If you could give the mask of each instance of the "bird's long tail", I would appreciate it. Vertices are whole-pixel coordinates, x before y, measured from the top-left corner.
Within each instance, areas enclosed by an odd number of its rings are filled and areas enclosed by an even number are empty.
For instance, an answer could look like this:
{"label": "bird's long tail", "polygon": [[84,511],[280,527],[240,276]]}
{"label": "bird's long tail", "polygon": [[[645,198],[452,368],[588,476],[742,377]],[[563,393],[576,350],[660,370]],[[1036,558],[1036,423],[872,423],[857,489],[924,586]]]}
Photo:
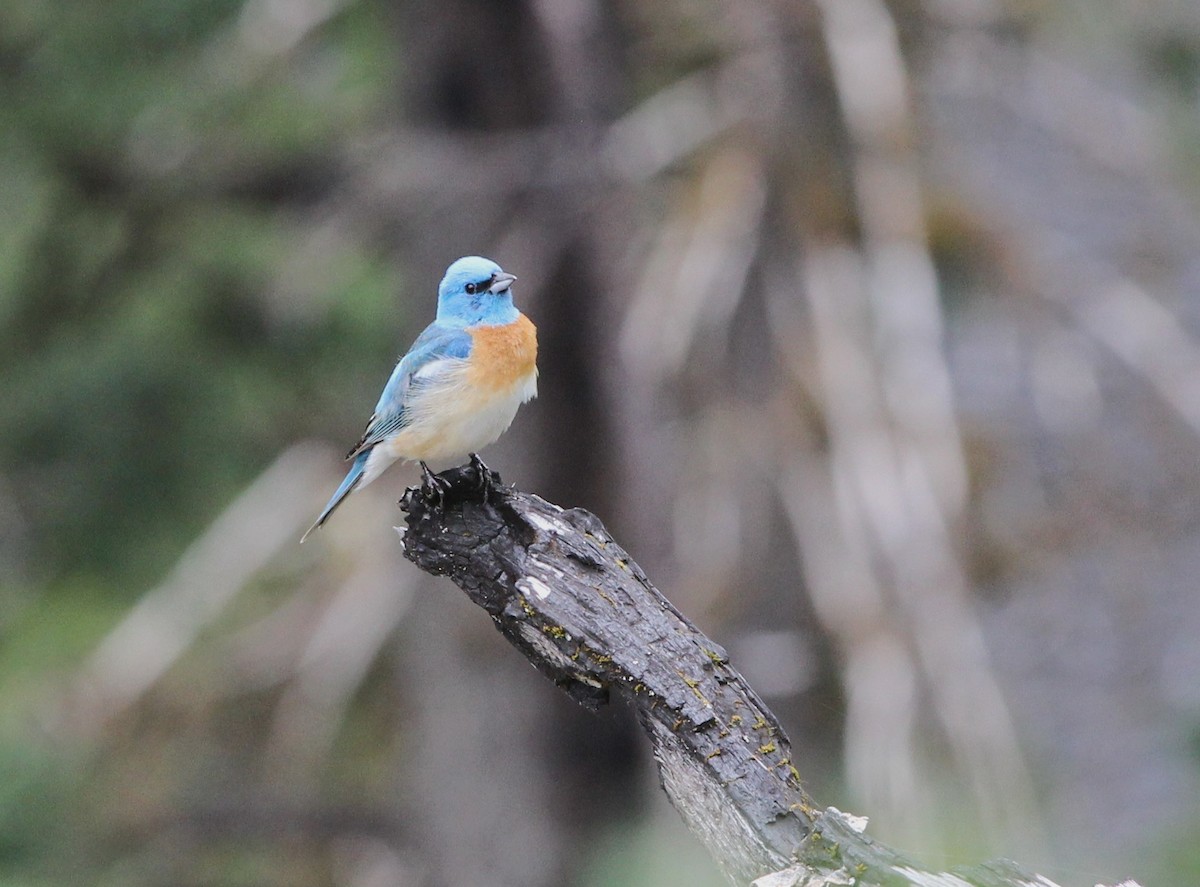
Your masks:
{"label": "bird's long tail", "polygon": [[365,471],[368,458],[372,450],[368,449],[357,456],[344,479],[312,526],[305,532],[300,541],[301,545],[314,530],[322,526],[336,509],[359,484]]}

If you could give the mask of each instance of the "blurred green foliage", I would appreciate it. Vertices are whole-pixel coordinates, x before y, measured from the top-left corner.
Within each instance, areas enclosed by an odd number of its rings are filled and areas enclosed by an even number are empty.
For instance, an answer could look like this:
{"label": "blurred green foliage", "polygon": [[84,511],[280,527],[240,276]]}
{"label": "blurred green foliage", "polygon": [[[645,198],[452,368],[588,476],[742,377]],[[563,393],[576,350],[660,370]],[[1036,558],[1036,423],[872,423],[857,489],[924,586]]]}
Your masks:
{"label": "blurred green foliage", "polygon": [[[306,434],[357,433],[368,401],[411,319],[391,256],[344,231],[328,231],[311,206],[337,186],[335,151],[348,128],[361,128],[387,109],[395,75],[394,50],[380,4],[351,3],[292,47],[265,45],[248,16],[271,5],[205,0],[12,0],[0,6],[0,514],[0,632],[0,884],[80,883],[97,856],[126,860],[109,871],[105,883],[133,883],[172,869],[154,854],[129,856],[120,834],[151,811],[156,767],[166,767],[186,787],[188,768],[218,773],[187,742],[165,743],[153,757],[117,741],[101,771],[91,750],[65,748],[54,729],[53,690],[136,597],[164,573],[186,543],[289,443]],[[228,883],[260,883],[264,857],[219,844],[222,859],[208,873]],[[288,867],[274,859],[274,879]]]}
{"label": "blurred green foliage", "polygon": [[388,257],[343,237],[314,253],[314,226],[305,205],[336,186],[334,150],[342,133],[377,116],[393,85],[393,50],[379,5],[354,3],[286,53],[256,40],[252,12],[270,5],[182,0],[57,3],[15,0],[0,7],[0,367],[5,393],[0,402],[0,460],[28,542],[17,565],[37,576],[85,574],[129,599],[162,571],[183,544],[282,448],[300,435],[363,421],[339,404],[362,404],[408,319],[396,297],[398,281]]}

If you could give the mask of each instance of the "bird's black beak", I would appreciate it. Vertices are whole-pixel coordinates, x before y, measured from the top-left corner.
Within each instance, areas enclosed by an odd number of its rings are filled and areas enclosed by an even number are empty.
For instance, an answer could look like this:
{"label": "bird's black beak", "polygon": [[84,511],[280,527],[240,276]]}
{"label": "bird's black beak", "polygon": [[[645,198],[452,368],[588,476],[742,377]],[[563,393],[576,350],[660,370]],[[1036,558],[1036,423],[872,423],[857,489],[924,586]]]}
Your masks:
{"label": "bird's black beak", "polygon": [[500,271],[495,274],[488,287],[489,293],[498,294],[508,290],[513,282],[518,279],[515,275]]}

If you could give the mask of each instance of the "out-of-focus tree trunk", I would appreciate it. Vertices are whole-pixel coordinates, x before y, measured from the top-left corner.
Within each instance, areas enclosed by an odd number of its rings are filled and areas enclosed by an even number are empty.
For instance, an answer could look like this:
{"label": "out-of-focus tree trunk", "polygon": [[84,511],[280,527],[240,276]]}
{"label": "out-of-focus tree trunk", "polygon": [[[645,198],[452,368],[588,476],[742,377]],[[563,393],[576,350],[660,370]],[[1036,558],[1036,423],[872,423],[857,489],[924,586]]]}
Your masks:
{"label": "out-of-focus tree trunk", "polygon": [[[460,253],[486,253],[519,276],[518,301],[539,327],[541,377],[538,398],[488,459],[549,494],[610,508],[617,495],[611,451],[595,444],[611,437],[603,406],[609,277],[589,211],[603,196],[594,182],[559,181],[587,158],[603,128],[625,100],[626,76],[615,6],[595,0],[533,0],[511,3],[419,1],[396,9],[397,46],[405,55],[394,147],[401,159],[411,134],[430,135],[451,145],[520,143],[513,160],[533,176],[516,188],[500,165],[444,157],[440,177],[473,181],[470,191],[436,198],[415,226],[408,211],[398,249],[406,268],[439,269]],[[477,652],[476,628],[452,629],[460,614],[446,611],[440,593],[419,604],[403,660],[422,671],[418,745],[405,770],[419,773],[412,809],[439,880],[448,884],[564,884],[586,850],[573,842],[576,835],[596,833],[613,808],[578,804],[576,793],[600,782],[607,788],[595,796],[628,811],[644,764],[623,734],[633,728],[627,720],[600,719],[544,702],[527,669],[510,655]]]}

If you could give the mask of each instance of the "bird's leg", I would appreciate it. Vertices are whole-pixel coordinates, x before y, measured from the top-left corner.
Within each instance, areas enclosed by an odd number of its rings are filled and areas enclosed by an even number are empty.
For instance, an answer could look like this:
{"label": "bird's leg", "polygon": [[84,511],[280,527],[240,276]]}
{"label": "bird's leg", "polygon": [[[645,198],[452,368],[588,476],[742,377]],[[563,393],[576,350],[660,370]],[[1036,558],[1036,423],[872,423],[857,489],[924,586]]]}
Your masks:
{"label": "bird's leg", "polygon": [[422,490],[428,500],[437,504],[439,508],[443,506],[445,495],[449,488],[449,483],[432,472],[424,460],[419,461],[422,472]]}
{"label": "bird's leg", "polygon": [[469,453],[469,463],[472,469],[476,472],[478,488],[484,502],[489,502],[491,493],[493,489],[492,472],[476,452]]}

